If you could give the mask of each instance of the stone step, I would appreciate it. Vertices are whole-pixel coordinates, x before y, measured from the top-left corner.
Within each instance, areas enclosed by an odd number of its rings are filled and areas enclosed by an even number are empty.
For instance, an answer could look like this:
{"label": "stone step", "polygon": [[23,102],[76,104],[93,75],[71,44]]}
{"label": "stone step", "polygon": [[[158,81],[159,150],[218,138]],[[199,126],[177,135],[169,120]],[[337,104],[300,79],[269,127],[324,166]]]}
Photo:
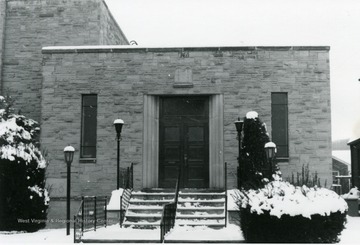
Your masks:
{"label": "stone step", "polygon": [[147,213],[137,213],[127,212],[126,217],[126,218],[130,219],[128,218],[135,218],[139,219],[144,218],[142,219],[155,218],[161,218],[162,214],[160,212],[159,214],[155,213],[145,214]]}
{"label": "stone step", "polygon": [[223,206],[221,207],[182,207],[178,206],[177,209],[177,213],[182,214],[196,214],[194,213],[203,214],[224,214],[225,210]]}
{"label": "stone step", "polygon": [[167,200],[171,201],[174,199],[175,195],[174,193],[168,192],[153,192],[149,193],[143,192],[133,192],[131,198],[134,199],[151,200]]}
{"label": "stone step", "polygon": [[195,200],[202,199],[206,200],[211,199],[220,199],[225,198],[225,193],[203,193],[198,192],[194,193],[179,193],[179,198],[186,199],[186,198],[197,199]]}
{"label": "stone step", "polygon": [[127,214],[161,214],[163,210],[163,207],[161,206],[148,206],[147,208],[141,207],[142,208],[138,208],[135,206],[131,206],[133,207],[129,207],[127,211]]}
{"label": "stone step", "polygon": [[165,204],[169,203],[173,201],[173,199],[159,200],[147,200],[131,198],[129,204],[135,206],[135,205],[140,206],[161,206]]}
{"label": "stone step", "polygon": [[181,214],[177,213],[176,215],[176,219],[186,219],[190,220],[197,219],[201,220],[206,219],[213,220],[220,219],[224,219],[225,217],[225,215],[224,214],[218,215],[213,215],[205,213],[206,214]]}
{"label": "stone step", "polygon": [[185,189],[180,189],[180,193],[225,193],[224,190],[218,189],[205,189],[207,188],[203,189],[199,188],[200,189],[196,188],[183,188]]}
{"label": "stone step", "polygon": [[202,201],[186,200],[184,201],[179,201],[178,204],[178,208],[193,208],[197,207],[206,208],[216,207],[220,207],[224,208],[225,206],[225,202],[223,201],[217,201],[207,200],[206,202]]}
{"label": "stone step", "polygon": [[176,221],[176,225],[181,226],[203,226],[210,227],[215,229],[219,229],[225,227],[225,219],[213,220],[190,220],[184,219],[186,220],[178,219]]}
{"label": "stone step", "polygon": [[156,229],[160,227],[160,221],[156,222],[133,222],[125,221],[123,224],[124,227],[131,227],[135,229]]}
{"label": "stone step", "polygon": [[147,188],[143,189],[139,192],[150,193],[175,193],[175,190],[171,188],[154,188],[146,189]]}
{"label": "stone step", "polygon": [[186,202],[191,203],[225,203],[225,198],[213,198],[203,199],[199,199],[188,197],[184,198],[180,197],[178,199],[178,203],[182,203]]}
{"label": "stone step", "polygon": [[130,215],[126,215],[125,220],[125,222],[138,223],[153,223],[160,222],[161,219],[161,215]]}

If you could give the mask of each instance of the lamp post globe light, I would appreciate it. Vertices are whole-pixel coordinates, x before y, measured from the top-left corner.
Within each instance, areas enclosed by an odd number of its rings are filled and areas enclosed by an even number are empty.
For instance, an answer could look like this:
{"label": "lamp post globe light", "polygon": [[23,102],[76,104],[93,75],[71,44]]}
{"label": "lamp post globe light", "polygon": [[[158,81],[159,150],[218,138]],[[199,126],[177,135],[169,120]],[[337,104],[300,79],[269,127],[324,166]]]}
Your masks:
{"label": "lamp post globe light", "polygon": [[266,146],[264,146],[267,158],[268,161],[270,166],[270,172],[269,177],[271,178],[273,171],[273,159],[275,158],[276,150],[276,144],[273,142],[269,142],[264,145]]}
{"label": "lamp post globe light", "polygon": [[120,185],[119,177],[120,173],[120,146],[121,136],[122,128],[124,124],[124,121],[121,119],[116,119],[113,124],[114,124],[116,132],[117,140],[117,189],[119,189]]}
{"label": "lamp post globe light", "polygon": [[66,221],[67,221],[66,232],[67,235],[70,235],[70,193],[71,175],[71,164],[73,160],[75,150],[74,147],[73,147],[69,145],[64,148],[64,156],[65,162],[67,166],[67,207],[66,214],[67,212]]}
{"label": "lamp post globe light", "polygon": [[241,164],[241,150],[242,144],[241,139],[241,135],[243,124],[244,122],[239,119],[241,118],[238,118],[238,120],[234,122],[236,129],[237,133],[238,147],[238,171],[237,175],[238,179],[238,188],[242,187],[241,186],[240,182],[241,183],[240,179],[242,179],[241,173],[242,175],[244,170],[243,171]]}

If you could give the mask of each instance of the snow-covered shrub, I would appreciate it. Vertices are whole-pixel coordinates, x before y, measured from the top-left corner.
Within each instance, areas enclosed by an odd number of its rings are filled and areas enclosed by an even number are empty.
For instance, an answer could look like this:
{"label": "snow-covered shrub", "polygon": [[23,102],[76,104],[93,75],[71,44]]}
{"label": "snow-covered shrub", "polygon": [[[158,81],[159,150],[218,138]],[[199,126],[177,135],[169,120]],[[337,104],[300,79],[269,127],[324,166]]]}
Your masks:
{"label": "snow-covered shrub", "polygon": [[270,182],[260,189],[243,191],[240,194],[238,203],[240,210],[240,224],[245,238],[247,242],[274,242],[319,243],[329,243],[338,242],[340,234],[344,227],[346,221],[347,205],[343,199],[334,192],[325,188],[313,188],[294,186],[287,182],[279,180],[275,180]]}
{"label": "snow-covered shrub", "polygon": [[39,142],[38,143],[40,129],[37,122],[20,115],[12,114],[9,103],[0,95],[0,230],[20,230],[35,231],[46,226],[47,209],[49,204],[49,198],[48,193],[45,187],[45,175],[46,161],[38,148]]}
{"label": "snow-covered shrub", "polygon": [[349,192],[342,195],[343,198],[346,199],[360,199],[360,192],[358,188],[356,187],[355,187],[351,189],[350,190]]}

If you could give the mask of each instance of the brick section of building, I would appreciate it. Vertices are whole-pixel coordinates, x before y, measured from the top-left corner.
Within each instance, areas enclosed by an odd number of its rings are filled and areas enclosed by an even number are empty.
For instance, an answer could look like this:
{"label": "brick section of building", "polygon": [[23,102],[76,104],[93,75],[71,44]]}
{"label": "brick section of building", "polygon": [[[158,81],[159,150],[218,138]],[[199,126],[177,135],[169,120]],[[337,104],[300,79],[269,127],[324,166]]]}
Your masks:
{"label": "brick section of building", "polygon": [[2,94],[8,93],[14,97],[16,109],[21,109],[22,113],[36,120],[40,120],[40,107],[41,99],[40,95],[42,75],[42,57],[41,50],[42,46],[71,45],[128,44],[128,41],[109,12],[103,0],[64,0],[60,1],[56,0],[10,0],[0,2],[7,5],[6,14],[4,53],[3,65]]}
{"label": "brick section of building", "polygon": [[[287,92],[289,103],[289,160],[279,164],[285,177],[301,170],[302,165],[309,164],[311,172],[317,171],[322,181],[327,181],[329,187],[331,180],[331,149],[329,55],[329,47],[239,47],[205,48],[151,48],[85,49],[79,48],[44,49],[42,104],[42,133],[41,138],[43,145],[49,152],[51,163],[48,168],[48,175],[55,178],[65,176],[65,166],[62,149],[70,143],[77,149],[72,167],[74,174],[72,186],[74,195],[109,194],[111,190],[116,188],[116,145],[113,119],[122,118],[125,122],[121,144],[121,166],[129,166],[130,162],[135,162],[135,178],[136,188],[142,188],[143,117],[144,94],[169,95],[224,94],[224,159],[229,164],[228,183],[229,187],[235,186],[238,147],[234,122],[239,116],[244,117],[247,112],[253,110],[258,112],[262,121],[266,123],[271,136],[271,92]],[[81,112],[81,94],[98,93],[97,142],[97,163],[79,163]],[[182,80],[194,86],[173,86]]]}

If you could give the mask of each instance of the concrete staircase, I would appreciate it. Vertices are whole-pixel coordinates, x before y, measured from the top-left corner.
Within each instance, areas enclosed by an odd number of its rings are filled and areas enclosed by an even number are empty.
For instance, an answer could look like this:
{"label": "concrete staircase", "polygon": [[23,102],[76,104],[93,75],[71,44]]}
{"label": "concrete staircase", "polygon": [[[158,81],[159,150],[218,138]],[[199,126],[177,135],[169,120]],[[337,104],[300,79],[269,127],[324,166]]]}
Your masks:
{"label": "concrete staircase", "polygon": [[200,189],[185,189],[180,192],[179,195],[176,218],[176,225],[199,226],[205,226],[213,228],[221,228],[225,226],[225,192],[216,190]]}
{"label": "concrete staircase", "polygon": [[163,207],[163,205],[172,202],[174,199],[175,194],[173,190],[163,189],[148,189],[150,190],[138,191],[133,191],[130,201],[129,206],[125,215],[125,219],[123,225],[124,227],[128,227],[148,229],[154,229],[160,227],[160,223]]}
{"label": "concrete staircase", "polygon": [[[180,191],[179,196],[175,224],[180,226],[184,225],[193,226],[205,226],[213,228],[221,228],[225,226],[225,192],[216,190],[202,189],[184,189]],[[128,227],[148,229],[154,229],[159,227],[162,213],[163,205],[172,202],[175,194],[173,190],[161,189],[151,189],[149,190],[132,192],[129,206],[125,216],[124,227]]]}

